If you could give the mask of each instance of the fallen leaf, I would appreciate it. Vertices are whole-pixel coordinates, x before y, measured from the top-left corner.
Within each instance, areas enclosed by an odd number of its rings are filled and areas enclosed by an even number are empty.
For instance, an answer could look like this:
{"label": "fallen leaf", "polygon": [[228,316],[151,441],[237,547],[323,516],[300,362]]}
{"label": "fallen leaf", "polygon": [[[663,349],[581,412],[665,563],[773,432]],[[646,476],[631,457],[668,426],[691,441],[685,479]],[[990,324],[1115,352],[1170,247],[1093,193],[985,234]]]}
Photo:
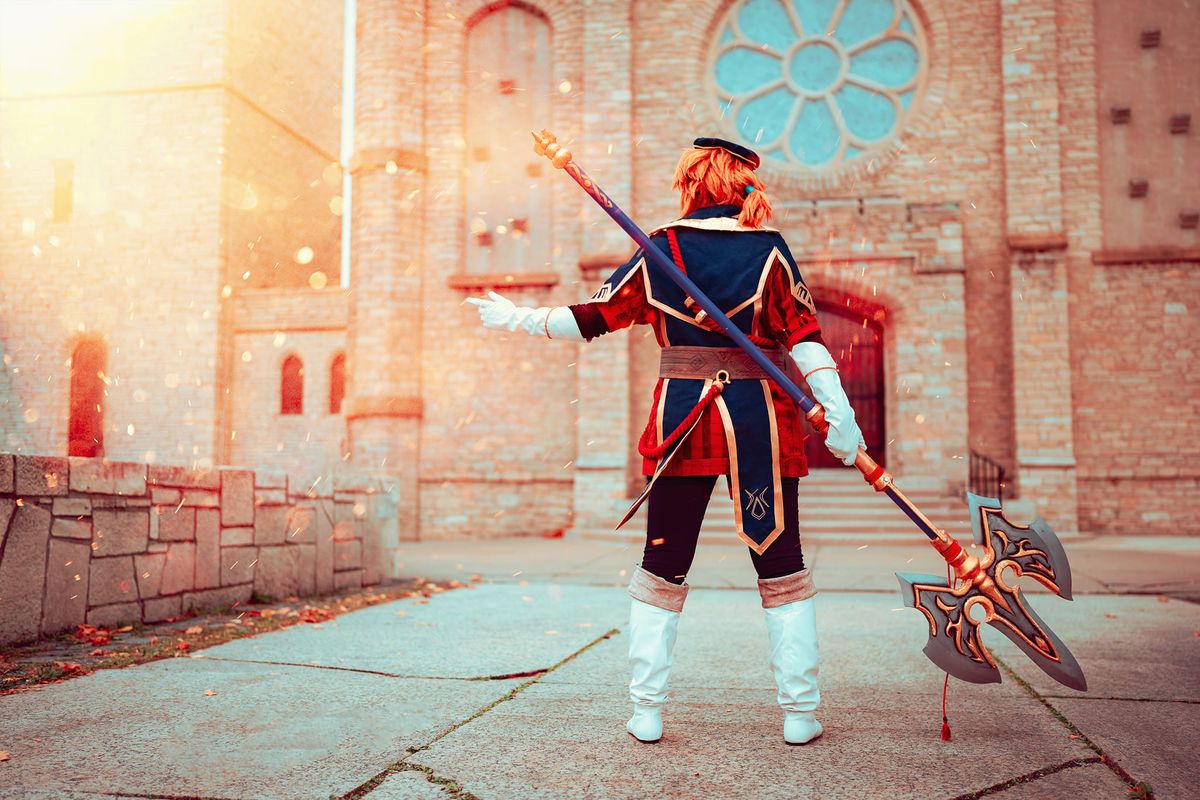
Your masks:
{"label": "fallen leaf", "polygon": [[1104,616],[1107,618],[1112,619],[1116,619],[1117,615],[1113,613],[1109,612],[1105,612]]}
{"label": "fallen leaf", "polygon": [[109,654],[109,652],[101,648],[97,648],[89,652],[88,655],[91,656],[101,657]]}
{"label": "fallen leaf", "polygon": [[1159,595],[1161,596],[1157,596],[1157,602],[1162,603],[1167,603],[1169,602],[1169,598],[1165,596]]}
{"label": "fallen leaf", "polygon": [[190,627],[185,630],[185,634],[190,635],[198,635],[204,632],[203,626],[199,625],[195,625]]}
{"label": "fallen leaf", "polygon": [[190,643],[181,639],[176,645],[176,651],[182,651],[186,650],[190,648]]}
{"label": "fallen leaf", "polygon": [[203,696],[214,696],[218,693],[217,692],[211,689],[207,689],[203,692]]}
{"label": "fallen leaf", "polygon": [[0,762],[4,762],[10,760],[10,753],[7,751],[0,751]]}
{"label": "fallen leaf", "polygon": [[133,625],[129,625],[116,629],[115,632],[120,633],[129,632],[133,630]]}

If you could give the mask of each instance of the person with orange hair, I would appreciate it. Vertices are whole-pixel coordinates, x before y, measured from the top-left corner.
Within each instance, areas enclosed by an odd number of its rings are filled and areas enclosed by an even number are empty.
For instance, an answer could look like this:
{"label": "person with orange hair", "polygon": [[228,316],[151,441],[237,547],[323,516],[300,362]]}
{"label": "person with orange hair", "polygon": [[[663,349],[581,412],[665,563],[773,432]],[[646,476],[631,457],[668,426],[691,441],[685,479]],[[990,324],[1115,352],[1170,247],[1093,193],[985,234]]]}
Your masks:
{"label": "person with orange hair", "polygon": [[[518,307],[493,291],[487,299],[471,298],[487,328],[583,342],[637,324],[650,325],[663,352],[648,425],[638,444],[647,483],[648,520],[643,560],[631,579],[630,652],[633,715],[625,727],[638,741],[655,742],[662,737],[662,711],[679,617],[688,591],[686,582],[707,506],[718,476],[727,477],[738,535],[750,548],[771,643],[771,663],[784,716],[784,740],[799,745],[820,736],[818,670],[813,580],[804,563],[798,527],[798,480],[807,474],[800,408],[672,281],[650,269],[641,249],[614,271],[587,303],[551,308]],[[680,194],[682,217],[650,231],[650,239],[745,333],[796,380],[803,377],[825,412],[827,449],[848,466],[865,443],[831,357],[822,340],[814,301],[780,232],[768,226],[772,205],[758,176],[759,156],[748,148],[722,139],[700,138],[680,156],[672,185]]]}

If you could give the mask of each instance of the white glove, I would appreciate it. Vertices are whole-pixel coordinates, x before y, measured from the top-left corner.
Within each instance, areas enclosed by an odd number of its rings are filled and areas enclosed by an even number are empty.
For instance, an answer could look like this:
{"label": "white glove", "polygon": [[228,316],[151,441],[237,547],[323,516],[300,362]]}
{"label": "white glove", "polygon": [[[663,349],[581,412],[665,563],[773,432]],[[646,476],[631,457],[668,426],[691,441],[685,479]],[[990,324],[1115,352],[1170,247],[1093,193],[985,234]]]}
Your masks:
{"label": "white glove", "polygon": [[799,367],[816,399],[823,407],[829,427],[825,439],[826,448],[839,460],[848,466],[853,464],[859,449],[866,449],[865,441],[855,419],[855,415],[838,377],[834,360],[828,350],[821,344],[814,342],[800,342],[791,351],[791,355]]}
{"label": "white glove", "polygon": [[515,306],[511,301],[493,291],[489,291],[487,300],[480,298],[467,298],[468,302],[478,307],[480,318],[486,329],[515,331],[520,329],[531,335],[581,342],[585,340],[570,309],[564,306],[532,308]]}

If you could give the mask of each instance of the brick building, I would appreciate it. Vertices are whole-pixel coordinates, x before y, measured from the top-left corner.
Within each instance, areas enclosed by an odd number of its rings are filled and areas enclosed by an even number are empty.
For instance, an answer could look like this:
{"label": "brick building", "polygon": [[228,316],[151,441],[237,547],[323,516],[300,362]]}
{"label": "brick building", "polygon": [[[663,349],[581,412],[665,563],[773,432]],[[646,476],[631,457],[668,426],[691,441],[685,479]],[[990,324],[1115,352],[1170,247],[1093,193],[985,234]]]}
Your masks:
{"label": "brick building", "polygon": [[[1003,466],[1014,520],[1038,510],[1062,533],[1200,534],[1199,447],[1188,429],[1200,410],[1200,380],[1190,370],[1200,305],[1200,154],[1191,118],[1200,106],[1200,16],[1183,0],[805,0],[356,2],[350,286],[337,289],[341,3],[210,1],[175,4],[175,19],[152,38],[127,35],[124,69],[103,71],[104,85],[52,86],[29,94],[0,76],[0,333],[7,367],[0,377],[0,418],[6,450],[66,454],[72,434],[102,429],[105,456],[326,471],[341,462],[399,479],[401,537],[444,537],[605,528],[639,479],[633,444],[644,423],[658,352],[645,330],[605,337],[586,346],[484,332],[462,299],[492,288],[525,305],[578,303],[632,250],[625,237],[569,180],[531,153],[528,128],[550,127],[628,213],[649,228],[677,216],[668,181],[678,153],[696,134],[719,134],[758,147],[780,227],[800,262],[872,447],[906,489],[948,499],[964,489],[973,451]],[[93,396],[67,360],[105,364],[101,420],[70,412]]]}

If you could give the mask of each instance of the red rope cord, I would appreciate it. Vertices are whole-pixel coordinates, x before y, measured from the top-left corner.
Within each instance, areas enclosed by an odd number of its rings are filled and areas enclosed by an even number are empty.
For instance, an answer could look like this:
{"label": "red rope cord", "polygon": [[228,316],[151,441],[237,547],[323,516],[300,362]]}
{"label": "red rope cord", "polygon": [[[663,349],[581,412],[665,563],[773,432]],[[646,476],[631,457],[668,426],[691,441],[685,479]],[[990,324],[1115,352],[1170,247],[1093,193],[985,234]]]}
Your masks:
{"label": "red rope cord", "polygon": [[[658,445],[653,444],[655,436],[655,426],[653,418],[648,424],[638,442],[638,451],[643,457],[656,460],[662,457],[678,440],[682,438],[691,427],[723,391],[724,383],[714,382],[676,429]],[[665,402],[665,398],[661,398],[659,402]]]}

